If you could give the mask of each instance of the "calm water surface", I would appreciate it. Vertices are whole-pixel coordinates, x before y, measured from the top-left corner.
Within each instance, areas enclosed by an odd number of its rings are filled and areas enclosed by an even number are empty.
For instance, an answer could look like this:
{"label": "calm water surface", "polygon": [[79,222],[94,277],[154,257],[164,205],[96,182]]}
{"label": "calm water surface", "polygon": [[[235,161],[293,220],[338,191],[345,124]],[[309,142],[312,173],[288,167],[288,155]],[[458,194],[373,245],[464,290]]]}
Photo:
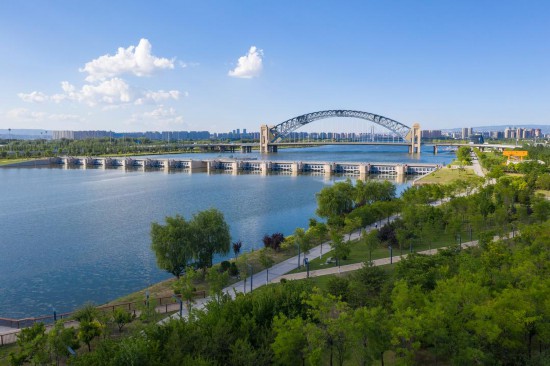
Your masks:
{"label": "calm water surface", "polygon": [[[306,226],[309,218],[315,216],[315,192],[343,177],[268,175],[197,174],[129,171],[118,169],[0,168],[0,316],[17,318],[49,314],[54,306],[58,312],[70,311],[87,301],[103,303],[171,276],[157,268],[150,247],[149,229],[152,221],[162,222],[165,216],[179,214],[188,217],[200,210],[215,207],[223,212],[230,226],[233,240],[242,239],[244,251],[260,247],[262,235],[279,231],[288,236],[298,226]],[[280,160],[351,161],[412,161],[404,147],[354,147],[329,146],[307,149],[289,149],[268,158]],[[452,158],[451,152],[435,156],[425,152],[419,161],[426,162],[448,163]],[[219,154],[193,154],[193,158],[216,158]],[[258,154],[232,154],[236,157],[259,157]]]}

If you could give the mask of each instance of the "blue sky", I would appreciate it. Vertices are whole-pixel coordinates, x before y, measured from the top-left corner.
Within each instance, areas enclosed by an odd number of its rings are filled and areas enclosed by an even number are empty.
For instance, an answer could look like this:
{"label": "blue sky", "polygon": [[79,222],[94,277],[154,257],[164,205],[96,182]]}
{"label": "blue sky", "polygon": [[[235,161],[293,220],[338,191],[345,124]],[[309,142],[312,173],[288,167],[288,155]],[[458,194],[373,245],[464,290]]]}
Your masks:
{"label": "blue sky", "polygon": [[550,124],[550,2],[542,1],[152,1],[5,1],[0,3],[0,128],[22,128],[131,131],[160,130],[206,130],[223,132],[238,128],[258,131],[260,123],[275,124],[304,113],[333,108],[355,109],[379,114],[410,125],[417,121],[426,129],[505,124]]}

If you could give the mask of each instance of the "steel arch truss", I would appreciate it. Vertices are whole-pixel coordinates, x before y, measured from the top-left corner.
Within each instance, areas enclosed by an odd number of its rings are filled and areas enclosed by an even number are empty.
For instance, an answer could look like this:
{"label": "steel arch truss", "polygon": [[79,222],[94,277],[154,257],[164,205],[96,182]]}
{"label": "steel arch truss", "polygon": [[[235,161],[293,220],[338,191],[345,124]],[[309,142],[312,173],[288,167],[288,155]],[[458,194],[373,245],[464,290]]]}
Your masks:
{"label": "steel arch truss", "polygon": [[301,127],[309,123],[322,119],[336,117],[347,117],[364,119],[375,123],[395,133],[405,140],[409,140],[408,135],[411,130],[411,128],[399,122],[382,116],[366,112],[350,110],[327,110],[323,111],[314,112],[295,117],[270,128],[270,131],[273,136],[271,143],[278,142],[292,132]]}

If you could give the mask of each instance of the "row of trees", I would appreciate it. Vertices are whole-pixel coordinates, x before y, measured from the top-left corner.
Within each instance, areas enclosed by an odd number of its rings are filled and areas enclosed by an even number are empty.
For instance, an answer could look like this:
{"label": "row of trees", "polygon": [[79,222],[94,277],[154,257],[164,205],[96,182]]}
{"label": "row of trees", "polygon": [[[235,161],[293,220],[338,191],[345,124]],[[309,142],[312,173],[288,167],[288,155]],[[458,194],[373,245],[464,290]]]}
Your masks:
{"label": "row of trees", "polygon": [[102,340],[91,353],[87,353],[72,361],[72,365],[117,365],[121,364],[150,365],[179,364],[212,365],[276,365],[379,364],[382,359],[394,358],[397,365],[430,364],[545,365],[550,362],[550,310],[547,303],[550,296],[550,263],[547,259],[550,248],[550,223],[522,226],[521,235],[505,241],[483,241],[479,247],[460,250],[458,246],[432,256],[412,255],[398,263],[392,272],[368,265],[350,276],[332,278],[324,290],[316,289],[310,281],[290,282],[265,287],[246,295],[239,295],[234,299],[224,295],[208,304],[206,311],[194,311],[189,319],[172,321],[164,325],[150,325],[128,337],[116,340]]}

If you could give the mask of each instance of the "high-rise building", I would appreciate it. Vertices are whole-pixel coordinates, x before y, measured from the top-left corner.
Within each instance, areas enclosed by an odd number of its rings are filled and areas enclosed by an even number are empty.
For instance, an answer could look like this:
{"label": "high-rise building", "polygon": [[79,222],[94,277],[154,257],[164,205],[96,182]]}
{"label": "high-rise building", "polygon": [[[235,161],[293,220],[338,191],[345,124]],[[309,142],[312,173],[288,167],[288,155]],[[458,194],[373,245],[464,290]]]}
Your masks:
{"label": "high-rise building", "polygon": [[463,127],[462,130],[462,139],[467,139],[469,136],[469,132],[471,128],[470,129]]}
{"label": "high-rise building", "polygon": [[507,127],[506,129],[505,127],[504,134],[504,138],[506,139],[508,139],[515,138],[511,135],[513,134],[513,130],[509,127]]}

